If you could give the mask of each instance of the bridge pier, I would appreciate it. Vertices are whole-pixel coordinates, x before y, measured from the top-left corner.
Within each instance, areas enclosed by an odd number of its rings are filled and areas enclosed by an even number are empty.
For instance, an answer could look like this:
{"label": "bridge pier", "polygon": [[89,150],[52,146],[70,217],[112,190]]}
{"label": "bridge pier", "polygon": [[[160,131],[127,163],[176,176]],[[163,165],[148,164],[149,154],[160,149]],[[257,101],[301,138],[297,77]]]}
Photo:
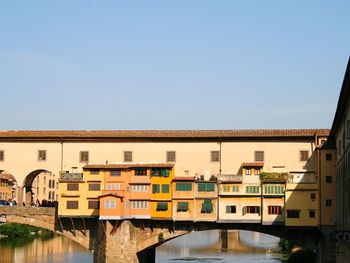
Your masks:
{"label": "bridge pier", "polygon": [[150,248],[137,254],[137,241],[142,238],[140,235],[146,235],[142,231],[134,226],[129,220],[124,220],[120,222],[102,221],[98,221],[98,232],[95,245],[94,256],[94,263],[126,263],[124,262],[132,263],[151,263],[155,262],[155,248]]}

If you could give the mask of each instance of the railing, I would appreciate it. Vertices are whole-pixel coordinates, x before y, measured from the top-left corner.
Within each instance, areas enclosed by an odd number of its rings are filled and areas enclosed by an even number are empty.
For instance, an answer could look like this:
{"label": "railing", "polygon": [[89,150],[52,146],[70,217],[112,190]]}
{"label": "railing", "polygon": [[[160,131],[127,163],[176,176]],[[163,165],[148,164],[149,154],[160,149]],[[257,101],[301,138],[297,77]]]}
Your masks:
{"label": "railing", "polygon": [[82,181],[83,179],[83,173],[60,173],[60,180],[63,181]]}
{"label": "railing", "polygon": [[314,173],[292,173],[289,179],[288,178],[288,183],[297,183],[295,184],[302,183],[313,184],[317,183],[317,179]]}
{"label": "railing", "polygon": [[219,182],[220,181],[241,182],[243,181],[243,177],[242,175],[226,174],[222,174],[218,175]]}

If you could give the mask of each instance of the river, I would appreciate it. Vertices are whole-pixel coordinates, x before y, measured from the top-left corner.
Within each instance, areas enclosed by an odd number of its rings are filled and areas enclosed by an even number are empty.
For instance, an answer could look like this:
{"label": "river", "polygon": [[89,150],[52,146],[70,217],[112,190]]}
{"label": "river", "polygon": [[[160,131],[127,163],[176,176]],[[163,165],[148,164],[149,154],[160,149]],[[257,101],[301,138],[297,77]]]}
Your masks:
{"label": "river", "polygon": [[[274,237],[254,232],[244,231],[229,231],[227,237],[227,246],[223,251],[222,246],[221,235],[219,231],[214,230],[210,231],[195,232],[172,240],[158,247],[156,251],[156,263],[173,263],[180,262],[184,263],[191,262],[219,262],[223,263],[230,262],[240,262],[244,263],[257,262],[261,263],[274,262],[282,262],[271,252],[277,245],[278,239]],[[0,263],[15,263],[19,262],[28,263],[74,263],[78,262],[93,263],[92,253],[67,238],[60,236],[55,236],[54,238],[45,240],[40,239],[36,239],[29,241],[23,241],[19,240],[15,241],[0,240]]]}

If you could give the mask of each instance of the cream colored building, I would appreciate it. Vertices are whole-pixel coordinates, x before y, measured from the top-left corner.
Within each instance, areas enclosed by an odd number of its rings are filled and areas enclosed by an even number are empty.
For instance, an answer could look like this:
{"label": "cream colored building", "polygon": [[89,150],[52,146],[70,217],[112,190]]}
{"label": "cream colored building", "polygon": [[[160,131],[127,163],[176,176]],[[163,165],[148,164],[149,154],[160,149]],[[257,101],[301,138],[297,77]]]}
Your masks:
{"label": "cream colored building", "polygon": [[38,175],[34,179],[32,184],[33,202],[36,203],[38,199],[41,205],[43,200],[50,201],[57,201],[58,199],[58,175],[57,177],[54,173],[48,172],[43,172]]}
{"label": "cream colored building", "polygon": [[[218,203],[207,199],[207,206],[212,206],[214,211],[218,211],[217,220],[234,220],[248,222],[262,222],[266,224],[277,223],[284,218],[288,224],[310,225],[315,226],[319,224],[320,177],[321,173],[318,167],[319,162],[317,151],[328,137],[329,129],[305,129],[303,130],[210,130],[160,131],[14,131],[0,132],[0,158],[0,169],[10,171],[16,178],[19,186],[18,201],[23,197],[21,187],[25,188],[27,200],[31,198],[30,191],[36,176],[44,172],[55,174],[67,173],[82,173],[82,167],[88,164],[113,164],[170,163],[174,164],[175,178],[186,177],[207,181],[211,178],[218,178],[219,182],[222,176],[240,177],[239,188],[240,196],[221,195]],[[266,194],[259,175],[263,173],[287,173],[291,175],[284,189],[275,196],[271,196],[272,192]],[[205,198],[193,196],[193,202],[202,202]],[[219,194],[224,191],[219,183]],[[186,214],[175,212],[176,217]],[[213,220],[213,215],[203,215]],[[302,202],[308,196],[310,202]]]}

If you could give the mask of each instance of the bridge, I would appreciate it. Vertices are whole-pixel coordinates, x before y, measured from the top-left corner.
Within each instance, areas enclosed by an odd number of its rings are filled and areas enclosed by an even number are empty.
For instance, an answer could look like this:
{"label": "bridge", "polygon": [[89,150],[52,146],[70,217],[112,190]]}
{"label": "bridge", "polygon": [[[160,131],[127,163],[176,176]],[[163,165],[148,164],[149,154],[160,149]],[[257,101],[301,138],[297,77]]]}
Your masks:
{"label": "bridge", "polygon": [[[84,247],[94,252],[94,263],[106,262],[110,263],[114,262],[119,263],[125,262],[140,263],[150,263],[155,262],[155,248],[164,243],[177,237],[196,231],[215,230],[213,229],[226,230],[232,229],[239,230],[248,230],[272,235],[278,237],[291,240],[295,243],[313,250],[317,249],[319,240],[321,236],[317,228],[312,228],[290,227],[279,225],[265,225],[254,223],[228,223],[206,222],[180,222],[157,220],[99,220],[96,218],[58,218],[56,208],[47,208],[41,207],[37,208],[25,207],[0,207],[0,215],[5,215],[8,222],[24,224],[40,227],[53,231],[66,237],[78,243]],[[227,245],[227,236],[223,242]],[[225,238],[225,234],[220,237]]]}

